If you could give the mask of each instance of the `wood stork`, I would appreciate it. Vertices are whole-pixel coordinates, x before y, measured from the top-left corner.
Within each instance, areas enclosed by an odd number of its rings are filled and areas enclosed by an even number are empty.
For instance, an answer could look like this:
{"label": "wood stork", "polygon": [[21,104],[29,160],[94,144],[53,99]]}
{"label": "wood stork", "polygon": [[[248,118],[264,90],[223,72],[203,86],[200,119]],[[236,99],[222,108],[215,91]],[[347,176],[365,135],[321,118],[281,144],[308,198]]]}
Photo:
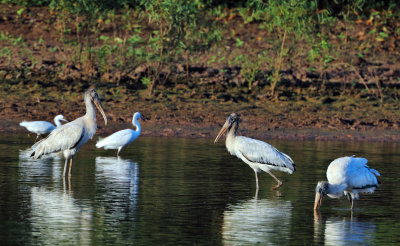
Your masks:
{"label": "wood stork", "polygon": [[139,122],[138,123],[138,119],[141,119],[141,115],[139,112],[135,112],[133,116],[132,123],[133,125],[136,129],[135,130],[129,129],[122,130],[115,133],[105,138],[101,139],[96,143],[96,148],[100,148],[104,147],[104,149],[117,149],[117,156],[119,156],[119,152],[127,145],[134,141],[140,134],[141,130],[141,126]]}
{"label": "wood stork", "polygon": [[249,138],[242,136],[237,136],[237,132],[241,119],[236,113],[232,113],[227,119],[225,123],[215,139],[214,143],[216,143],[223,133],[227,132],[226,137],[226,147],[230,154],[236,156],[241,159],[246,163],[254,170],[256,179],[256,188],[259,189],[257,172],[262,170],[268,173],[279,183],[271,189],[278,189],[283,183],[271,173],[271,170],[277,170],[286,172],[292,174],[295,170],[295,166],[293,160],[287,155],[281,152],[274,147],[267,143],[262,141]]}
{"label": "wood stork", "polygon": [[94,104],[98,108],[104,119],[106,126],[107,124],[107,119],[102,106],[98,93],[93,89],[88,89],[84,95],[84,100],[86,107],[86,113],[85,115],[55,129],[46,137],[32,147],[35,151],[30,155],[37,159],[50,154],[63,152],[65,161],[63,176],[65,176],[68,161],[70,161],[69,170],[69,176],[71,176],[72,162],[73,157],[88,140],[88,139],[93,137],[97,129],[96,114]]}
{"label": "wood stork", "polygon": [[65,116],[62,115],[58,115],[54,118],[55,126],[51,123],[47,121],[22,121],[19,125],[26,128],[28,131],[37,134],[36,140],[37,139],[43,134],[47,134],[54,130],[55,128],[60,126],[62,125],[61,121],[69,122],[63,117]]}
{"label": "wood stork", "polygon": [[323,197],[327,195],[332,198],[340,198],[343,194],[347,196],[351,203],[351,211],[354,207],[354,200],[359,198],[359,193],[373,193],[378,186],[379,182],[375,176],[380,176],[379,171],[369,168],[367,165],[368,160],[364,158],[357,158],[353,156],[348,157],[341,157],[331,162],[327,169],[327,177],[328,181],[321,181],[317,183],[314,207],[315,210],[320,208]]}

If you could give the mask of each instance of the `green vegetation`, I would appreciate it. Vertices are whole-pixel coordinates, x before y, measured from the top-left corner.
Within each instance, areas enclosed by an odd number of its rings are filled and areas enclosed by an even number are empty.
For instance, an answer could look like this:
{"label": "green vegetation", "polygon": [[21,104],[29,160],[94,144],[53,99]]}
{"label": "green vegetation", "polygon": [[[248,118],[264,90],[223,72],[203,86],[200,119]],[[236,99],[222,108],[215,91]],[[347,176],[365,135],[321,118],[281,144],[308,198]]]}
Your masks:
{"label": "green vegetation", "polygon": [[[15,36],[6,31],[0,33],[0,60],[18,72],[0,71],[0,79],[15,79],[22,71],[32,76],[40,69],[44,54],[53,54],[56,60],[51,70],[55,79],[70,79],[77,72],[82,80],[128,85],[148,90],[148,95],[153,95],[157,88],[172,87],[180,83],[187,83],[192,89],[199,79],[190,72],[197,67],[217,67],[229,84],[236,84],[252,93],[263,94],[271,100],[280,100],[287,96],[283,81],[304,80],[320,83],[316,86],[320,94],[325,88],[328,75],[340,72],[353,74],[348,83],[346,76],[342,76],[344,91],[357,89],[360,95],[369,93],[381,102],[392,95],[385,95],[386,87],[377,72],[378,66],[361,67],[357,65],[360,61],[371,60],[379,62],[379,50],[391,51],[397,47],[400,34],[398,19],[400,14],[396,1],[374,1],[368,0],[346,1],[342,0],[328,1],[317,0],[313,1],[299,0],[272,1],[255,0],[237,1],[233,3],[226,1],[196,0],[192,1],[182,0],[109,0],[105,1],[87,0],[0,0],[1,4],[14,10],[13,18],[23,24],[35,17],[31,8],[40,8],[47,11],[40,28],[46,32],[54,32],[57,40],[49,44],[45,37],[39,36],[34,44],[27,45],[24,35]],[[233,80],[232,67],[240,68],[237,77]],[[19,51],[16,58],[11,46]],[[395,58],[390,58],[393,63],[399,61]],[[1,14],[7,16],[4,9]],[[37,56],[38,50],[43,55]]]}

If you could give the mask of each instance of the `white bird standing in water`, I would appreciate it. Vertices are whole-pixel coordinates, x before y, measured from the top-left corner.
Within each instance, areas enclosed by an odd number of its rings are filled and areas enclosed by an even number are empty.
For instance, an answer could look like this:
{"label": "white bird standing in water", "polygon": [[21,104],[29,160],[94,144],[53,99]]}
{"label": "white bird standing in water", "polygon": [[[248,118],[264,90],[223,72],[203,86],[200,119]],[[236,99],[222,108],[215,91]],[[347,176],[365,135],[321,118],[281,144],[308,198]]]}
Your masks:
{"label": "white bird standing in water", "polygon": [[271,170],[277,170],[286,172],[292,174],[295,170],[295,166],[293,160],[287,155],[279,151],[275,148],[267,143],[262,141],[249,138],[242,136],[237,136],[237,132],[239,125],[240,119],[238,115],[233,112],[227,119],[225,123],[215,139],[214,143],[216,143],[223,133],[227,131],[226,140],[226,147],[230,154],[236,156],[241,159],[253,169],[255,173],[257,192],[259,188],[257,172],[263,170],[272,176],[278,183],[278,184],[271,189],[279,188],[283,183],[271,173]]}
{"label": "white bird standing in water", "polygon": [[328,181],[321,181],[317,183],[314,207],[315,210],[320,208],[323,197],[327,195],[332,198],[340,198],[343,194],[347,196],[351,203],[351,211],[354,207],[354,200],[359,198],[359,193],[373,193],[378,186],[379,182],[375,176],[380,176],[379,171],[369,168],[367,165],[368,160],[364,158],[357,158],[353,156],[349,157],[341,157],[331,162],[327,170],[327,177]]}
{"label": "white bird standing in water", "polygon": [[117,149],[117,156],[119,156],[119,152],[127,145],[134,141],[140,134],[141,130],[141,126],[138,120],[138,119],[142,119],[140,114],[141,113],[137,112],[133,115],[132,123],[133,125],[136,129],[135,130],[129,129],[122,130],[115,133],[109,136],[98,141],[96,145],[97,148],[100,148],[104,147],[104,149]]}
{"label": "white bird standing in water", "polygon": [[86,107],[86,114],[83,116],[73,121],[59,127],[52,131],[47,137],[33,146],[34,151],[31,155],[36,159],[55,153],[63,152],[65,158],[65,162],[63,175],[65,176],[68,161],[70,160],[69,171],[69,176],[71,176],[72,162],[73,157],[86,142],[94,136],[97,128],[95,105],[103,116],[106,126],[107,124],[107,120],[97,92],[93,89],[88,89],[84,95],[84,100]]}
{"label": "white bird standing in water", "polygon": [[33,133],[37,134],[36,140],[41,136],[39,135],[47,134],[54,130],[55,128],[60,126],[62,125],[61,121],[69,122],[63,117],[65,116],[62,115],[58,115],[54,118],[55,126],[51,123],[47,121],[22,121],[19,125],[26,128],[29,131]]}

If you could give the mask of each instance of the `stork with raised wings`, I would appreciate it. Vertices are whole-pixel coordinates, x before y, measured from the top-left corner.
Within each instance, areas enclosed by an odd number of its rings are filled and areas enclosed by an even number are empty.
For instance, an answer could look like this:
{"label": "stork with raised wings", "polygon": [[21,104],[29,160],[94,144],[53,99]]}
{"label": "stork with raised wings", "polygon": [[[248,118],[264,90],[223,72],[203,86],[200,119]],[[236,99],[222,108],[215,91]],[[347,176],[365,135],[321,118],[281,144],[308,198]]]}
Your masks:
{"label": "stork with raised wings", "polygon": [[93,89],[88,89],[84,95],[84,100],[86,107],[86,113],[85,115],[55,129],[44,139],[43,139],[31,148],[35,151],[30,155],[37,159],[50,154],[63,152],[65,158],[65,162],[63,176],[65,176],[68,161],[70,161],[69,170],[69,176],[71,176],[72,160],[74,156],[85,143],[95,135],[97,127],[95,107],[96,106],[102,115],[107,126],[107,119],[102,106],[98,93]]}
{"label": "stork with raised wings", "polygon": [[229,153],[236,156],[246,163],[254,170],[256,179],[256,188],[259,189],[257,172],[262,170],[268,173],[279,183],[271,189],[277,189],[283,184],[278,178],[271,173],[272,170],[278,170],[292,174],[295,170],[295,166],[293,160],[286,154],[281,152],[271,145],[265,142],[243,136],[237,136],[237,132],[241,118],[235,113],[231,113],[228,117],[225,123],[215,139],[214,143],[216,143],[223,133],[227,132],[226,137],[226,147]]}
{"label": "stork with raised wings", "polygon": [[323,197],[327,195],[332,198],[340,198],[343,194],[347,196],[351,203],[351,211],[354,207],[354,200],[359,198],[359,193],[373,193],[378,186],[379,182],[375,176],[380,176],[379,171],[369,168],[367,165],[368,160],[364,158],[357,158],[352,156],[350,157],[343,157],[336,159],[329,164],[327,171],[327,177],[328,181],[321,181],[317,183],[314,207],[315,210],[320,208]]}

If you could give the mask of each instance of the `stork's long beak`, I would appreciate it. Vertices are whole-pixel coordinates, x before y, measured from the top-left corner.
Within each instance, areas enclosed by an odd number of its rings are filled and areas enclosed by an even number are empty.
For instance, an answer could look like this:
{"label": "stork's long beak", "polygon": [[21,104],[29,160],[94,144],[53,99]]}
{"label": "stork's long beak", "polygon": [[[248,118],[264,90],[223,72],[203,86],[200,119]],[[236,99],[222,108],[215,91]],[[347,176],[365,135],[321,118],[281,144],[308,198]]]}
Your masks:
{"label": "stork's long beak", "polygon": [[100,99],[96,97],[94,101],[94,103],[102,115],[103,119],[104,117],[105,125],[107,125],[107,119],[102,105]]}
{"label": "stork's long beak", "polygon": [[229,127],[229,123],[227,120],[223,126],[215,139],[214,144],[218,141],[221,136],[226,132]]}
{"label": "stork's long beak", "polygon": [[69,122],[67,119],[63,118],[59,120],[63,121],[68,122]]}
{"label": "stork's long beak", "polygon": [[322,204],[322,198],[323,198],[319,192],[316,192],[315,198],[314,209],[314,210],[318,210]]}

